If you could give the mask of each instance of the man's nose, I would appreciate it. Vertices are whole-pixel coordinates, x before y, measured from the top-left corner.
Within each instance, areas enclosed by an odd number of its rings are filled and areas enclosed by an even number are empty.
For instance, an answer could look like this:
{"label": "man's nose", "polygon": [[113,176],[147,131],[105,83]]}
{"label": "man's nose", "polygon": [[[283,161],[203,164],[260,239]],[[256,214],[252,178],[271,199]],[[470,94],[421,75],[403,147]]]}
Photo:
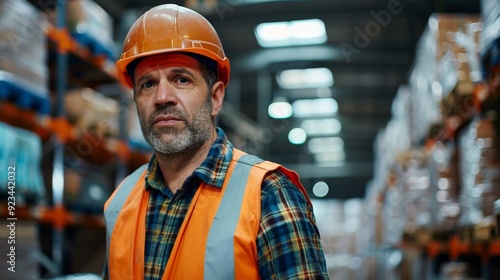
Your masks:
{"label": "man's nose", "polygon": [[175,88],[171,84],[166,81],[162,79],[158,85],[158,89],[156,93],[156,98],[155,103],[158,105],[165,105],[171,103],[169,104],[175,105],[177,104],[177,100]]}

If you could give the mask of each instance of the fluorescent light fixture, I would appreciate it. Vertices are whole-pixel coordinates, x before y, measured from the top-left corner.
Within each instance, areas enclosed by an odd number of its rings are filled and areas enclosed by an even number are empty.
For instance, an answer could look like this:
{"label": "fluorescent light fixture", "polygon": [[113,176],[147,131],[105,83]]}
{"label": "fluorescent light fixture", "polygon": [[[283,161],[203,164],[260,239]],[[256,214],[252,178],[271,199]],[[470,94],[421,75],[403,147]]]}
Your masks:
{"label": "fluorescent light fixture", "polygon": [[269,105],[268,109],[268,113],[271,118],[278,119],[285,119],[291,117],[293,112],[291,104],[287,102],[283,101],[277,101],[279,102],[274,102]]}
{"label": "fluorescent light fixture", "polygon": [[284,89],[312,88],[316,88],[329,87],[333,86],[334,82],[333,75],[330,69],[324,67],[320,68],[294,69],[284,70],[278,73],[276,78],[279,86]]}
{"label": "fluorescent light fixture", "polygon": [[306,120],[302,121],[300,126],[306,133],[309,136],[330,135],[339,133],[341,130],[341,124],[339,120],[331,118],[326,119],[318,119]]}
{"label": "fluorescent light fixture", "polygon": [[331,98],[318,98],[316,99],[303,99],[297,100],[292,103],[293,116],[298,118],[311,117],[330,116],[335,115],[338,111],[338,104],[335,99]]}
{"label": "fluorescent light fixture", "polygon": [[341,151],[331,152],[327,152],[314,154],[314,159],[317,165],[322,166],[341,166],[345,164],[345,151]]}
{"label": "fluorescent light fixture", "polygon": [[315,154],[315,160],[318,162],[343,162],[345,159],[345,152],[343,151],[338,151],[334,152],[330,152],[320,153]]}
{"label": "fluorescent light fixture", "polygon": [[303,144],[306,141],[307,137],[306,133],[303,129],[299,128],[294,128],[289,132],[288,137],[290,143],[297,145]]}
{"label": "fluorescent light fixture", "polygon": [[345,164],[345,158],[344,141],[339,137],[323,137],[319,138],[314,138],[308,141],[308,150],[313,154],[316,164],[320,166],[341,166]]}
{"label": "fluorescent light fixture", "polygon": [[319,138],[314,138],[308,141],[308,148],[310,152],[316,154],[321,153],[332,152],[336,152],[343,151],[344,149],[344,141],[339,137],[323,137]]}
{"label": "fluorescent light fixture", "polygon": [[301,20],[281,22],[260,23],[255,29],[255,35],[260,46],[269,48],[270,47],[290,46],[303,45],[321,44],[327,41],[326,29],[324,23],[319,19],[310,19],[306,20]]}

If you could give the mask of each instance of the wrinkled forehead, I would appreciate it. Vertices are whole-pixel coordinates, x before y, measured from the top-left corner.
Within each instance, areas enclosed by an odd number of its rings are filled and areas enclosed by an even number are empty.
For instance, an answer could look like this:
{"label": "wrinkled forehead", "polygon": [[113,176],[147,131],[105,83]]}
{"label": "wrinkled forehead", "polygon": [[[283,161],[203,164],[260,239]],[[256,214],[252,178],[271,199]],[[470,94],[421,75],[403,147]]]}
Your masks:
{"label": "wrinkled forehead", "polygon": [[180,53],[167,53],[148,57],[141,60],[137,65],[135,70],[134,79],[136,80],[140,77],[148,74],[154,71],[169,68],[186,68],[201,71],[201,69],[199,61],[191,56]]}

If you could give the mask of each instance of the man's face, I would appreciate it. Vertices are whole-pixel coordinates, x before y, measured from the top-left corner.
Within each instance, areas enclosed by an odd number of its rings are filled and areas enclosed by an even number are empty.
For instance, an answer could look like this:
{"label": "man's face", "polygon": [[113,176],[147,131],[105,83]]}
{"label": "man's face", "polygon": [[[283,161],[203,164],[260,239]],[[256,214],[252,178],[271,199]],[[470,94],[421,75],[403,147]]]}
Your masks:
{"label": "man's face", "polygon": [[213,128],[211,94],[203,78],[199,61],[189,56],[181,54],[163,54],[144,59],[137,66],[134,77],[134,83],[135,99],[142,131],[147,142],[157,151],[164,154],[176,154],[191,150],[195,150],[210,138]]}

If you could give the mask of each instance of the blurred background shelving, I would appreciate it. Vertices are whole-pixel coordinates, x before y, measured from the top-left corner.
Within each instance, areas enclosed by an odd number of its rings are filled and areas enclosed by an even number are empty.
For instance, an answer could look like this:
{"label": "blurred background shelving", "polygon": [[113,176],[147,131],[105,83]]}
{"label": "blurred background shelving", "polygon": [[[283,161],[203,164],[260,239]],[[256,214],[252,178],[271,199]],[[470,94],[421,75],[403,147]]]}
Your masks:
{"label": "blurred background shelving", "polygon": [[[500,151],[500,51],[500,2],[496,0],[467,1],[434,0],[312,0],[306,1],[238,0],[187,0],[168,2],[191,7],[206,16],[218,32],[233,67],[223,109],[217,121],[237,147],[297,170],[312,199],[332,279],[499,279]],[[0,217],[7,218],[7,166],[16,165],[16,216],[18,220],[18,264],[24,270],[14,275],[7,273],[6,254],[1,254],[0,279],[47,279],[78,273],[100,274],[105,252],[105,242],[102,206],[116,185],[131,171],[148,161],[151,152],[141,135],[131,92],[118,83],[114,66],[124,37],[129,27],[147,8],[164,3],[160,1],[106,0],[60,0],[54,1],[0,0]],[[312,19],[306,29],[308,36],[325,32],[317,41],[303,43],[273,35],[268,46],[257,37],[257,30],[275,22],[283,34],[299,30],[296,24]],[[5,238],[10,233],[2,229],[0,233],[0,251],[7,252]]]}

